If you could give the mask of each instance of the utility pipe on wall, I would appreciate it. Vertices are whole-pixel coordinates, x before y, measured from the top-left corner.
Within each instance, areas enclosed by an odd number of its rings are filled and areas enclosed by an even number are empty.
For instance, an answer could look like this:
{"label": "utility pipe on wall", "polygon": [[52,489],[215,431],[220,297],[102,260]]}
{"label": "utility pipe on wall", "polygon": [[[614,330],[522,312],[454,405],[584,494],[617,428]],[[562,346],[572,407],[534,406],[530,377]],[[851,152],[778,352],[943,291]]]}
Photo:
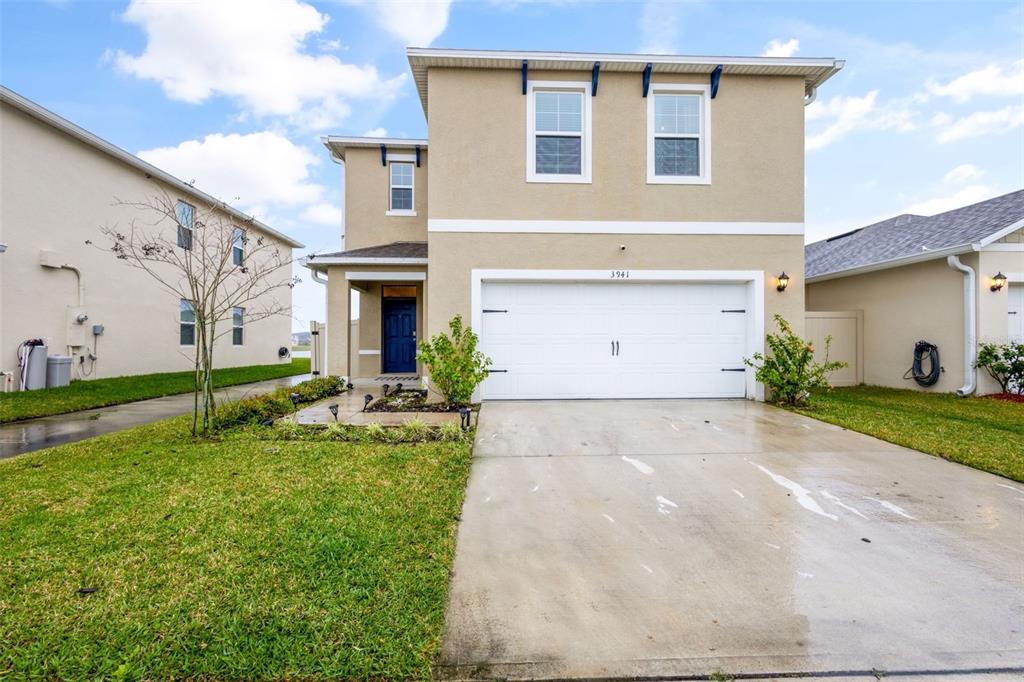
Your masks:
{"label": "utility pipe on wall", "polygon": [[956,391],[958,396],[965,397],[973,394],[976,389],[976,371],[975,364],[977,340],[976,335],[977,324],[976,297],[976,274],[974,269],[962,263],[957,255],[952,255],[947,257],[947,262],[950,267],[964,274],[964,385]]}

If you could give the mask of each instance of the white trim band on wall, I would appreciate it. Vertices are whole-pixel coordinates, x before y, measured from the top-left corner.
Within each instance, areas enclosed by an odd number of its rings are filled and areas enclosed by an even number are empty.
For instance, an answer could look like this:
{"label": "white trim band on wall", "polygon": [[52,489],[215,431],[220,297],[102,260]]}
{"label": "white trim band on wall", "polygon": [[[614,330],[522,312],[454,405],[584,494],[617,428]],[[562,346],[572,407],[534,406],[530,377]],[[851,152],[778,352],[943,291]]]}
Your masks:
{"label": "white trim band on wall", "polygon": [[380,355],[381,351],[378,349],[360,349],[358,352],[359,355]]}
{"label": "white trim band on wall", "polygon": [[804,235],[804,226],[803,222],[691,222],[669,221],[599,221],[577,220],[513,220],[459,219],[428,219],[428,231],[433,232],[518,233],[622,234],[756,235]]}
{"label": "white trim band on wall", "polygon": [[422,272],[407,272],[397,271],[393,272],[381,271],[366,272],[360,271],[345,272],[346,280],[385,281],[426,281],[426,273]]}

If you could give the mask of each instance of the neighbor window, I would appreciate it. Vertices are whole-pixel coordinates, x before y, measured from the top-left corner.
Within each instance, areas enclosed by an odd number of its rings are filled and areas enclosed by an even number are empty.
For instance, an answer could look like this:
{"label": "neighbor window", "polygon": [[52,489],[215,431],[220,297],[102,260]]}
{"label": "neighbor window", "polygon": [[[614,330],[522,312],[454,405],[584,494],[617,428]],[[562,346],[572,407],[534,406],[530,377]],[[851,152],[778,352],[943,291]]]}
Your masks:
{"label": "neighbor window", "polygon": [[181,346],[190,346],[195,345],[195,312],[194,307],[191,301],[184,299],[180,299],[180,311],[179,342]]}
{"label": "neighbor window", "polygon": [[390,180],[390,211],[394,214],[412,214],[414,210],[414,164],[407,162],[391,162],[389,166]]}
{"label": "neighbor window", "polygon": [[537,82],[530,84],[528,103],[528,127],[527,180],[537,182],[590,182],[590,99],[587,84]]}
{"label": "neighbor window", "polygon": [[232,310],[232,345],[239,346],[243,345],[244,339],[244,332],[243,328],[244,320],[244,308],[238,307],[234,307]]}
{"label": "neighbor window", "polygon": [[707,125],[707,99],[706,86],[666,85],[652,88],[648,101],[648,183],[706,184],[710,182]]}
{"label": "neighbor window", "polygon": [[195,208],[191,205],[182,201],[177,201],[175,208],[175,215],[177,223],[177,245],[182,248],[188,250],[192,248],[194,224]]}
{"label": "neighbor window", "polygon": [[234,265],[239,266],[243,265],[244,261],[245,231],[237,227],[233,229],[232,250],[232,261]]}

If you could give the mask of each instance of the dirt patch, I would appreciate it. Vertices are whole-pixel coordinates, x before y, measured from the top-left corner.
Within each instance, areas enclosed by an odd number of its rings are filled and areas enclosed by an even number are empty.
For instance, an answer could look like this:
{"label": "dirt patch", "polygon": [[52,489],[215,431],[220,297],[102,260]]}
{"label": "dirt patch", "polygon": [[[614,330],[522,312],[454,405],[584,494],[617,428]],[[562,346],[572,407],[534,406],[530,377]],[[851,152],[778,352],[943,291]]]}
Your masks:
{"label": "dirt patch", "polygon": [[983,397],[984,398],[1024,404],[1024,394],[1006,393],[1000,393],[998,394],[991,394]]}
{"label": "dirt patch", "polygon": [[[405,389],[377,399],[364,411],[369,412],[458,412],[458,407],[435,402],[427,402],[427,391],[423,390]],[[479,409],[479,405],[471,405],[471,409],[475,411]]]}

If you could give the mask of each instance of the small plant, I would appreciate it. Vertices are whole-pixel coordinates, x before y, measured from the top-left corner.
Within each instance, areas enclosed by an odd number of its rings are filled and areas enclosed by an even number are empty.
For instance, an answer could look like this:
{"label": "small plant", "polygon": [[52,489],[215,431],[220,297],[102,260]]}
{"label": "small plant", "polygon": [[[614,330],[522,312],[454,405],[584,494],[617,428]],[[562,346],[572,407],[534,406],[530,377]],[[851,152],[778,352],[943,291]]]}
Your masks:
{"label": "small plant", "polygon": [[437,430],[437,439],[444,442],[461,442],[466,439],[468,432],[462,429],[460,425],[454,422],[444,422]]}
{"label": "small plant", "polygon": [[421,442],[429,439],[431,434],[431,428],[426,422],[416,416],[402,425],[399,429],[401,440],[407,442]]}
{"label": "small plant", "polygon": [[1006,344],[985,343],[980,346],[975,366],[986,370],[989,374],[999,385],[1003,393],[1009,393],[1024,394],[1024,344],[1012,341]]}
{"label": "small plant", "polygon": [[387,429],[379,423],[372,423],[367,425],[363,431],[363,435],[366,441],[373,442],[388,442],[388,436]]}
{"label": "small plant", "polygon": [[428,367],[431,387],[441,394],[448,405],[467,405],[471,401],[474,390],[487,376],[487,370],[492,361],[481,352],[477,350],[478,338],[471,328],[464,326],[461,315],[456,315],[449,323],[450,335],[441,332],[428,341],[421,343],[418,359]]}
{"label": "small plant", "polygon": [[[756,352],[751,359],[743,359],[746,365],[755,368],[755,379],[769,388],[771,401],[788,406],[795,406],[808,403],[812,389],[831,389],[828,379],[829,373],[847,366],[845,362],[827,360],[832,336],[825,338],[825,361],[821,363],[815,362],[813,345],[795,334],[790,324],[780,315],[776,314],[774,319],[779,328],[779,334],[767,334],[766,341],[771,351],[769,356]],[[754,362],[761,362],[760,367]]]}

